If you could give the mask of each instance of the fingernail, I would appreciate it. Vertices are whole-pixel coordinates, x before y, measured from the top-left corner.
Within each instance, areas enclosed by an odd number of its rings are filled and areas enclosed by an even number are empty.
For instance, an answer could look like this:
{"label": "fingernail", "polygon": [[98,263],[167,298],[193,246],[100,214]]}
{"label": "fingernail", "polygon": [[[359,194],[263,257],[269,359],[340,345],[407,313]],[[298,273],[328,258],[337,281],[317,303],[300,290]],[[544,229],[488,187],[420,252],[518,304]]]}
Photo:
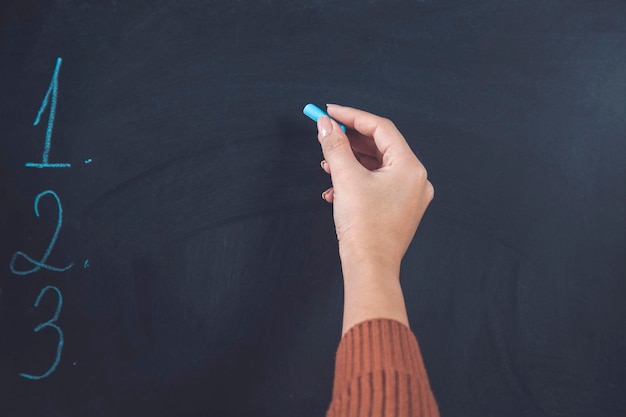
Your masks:
{"label": "fingernail", "polygon": [[323,200],[326,200],[326,197],[327,191],[324,191],[321,196]]}
{"label": "fingernail", "polygon": [[319,118],[317,123],[319,134],[320,132],[321,137],[325,137],[327,136],[332,132],[333,128],[332,124],[329,118],[324,116]]}
{"label": "fingernail", "polygon": [[324,169],[325,171],[326,167],[326,161],[324,160],[322,160],[320,164],[323,170]]}

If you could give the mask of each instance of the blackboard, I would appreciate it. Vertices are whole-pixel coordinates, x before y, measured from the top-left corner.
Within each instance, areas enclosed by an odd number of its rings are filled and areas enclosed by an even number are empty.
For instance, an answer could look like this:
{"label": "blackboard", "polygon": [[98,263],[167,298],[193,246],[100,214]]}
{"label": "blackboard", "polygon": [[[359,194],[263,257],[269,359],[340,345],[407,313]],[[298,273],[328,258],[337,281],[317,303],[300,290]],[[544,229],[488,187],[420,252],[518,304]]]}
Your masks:
{"label": "blackboard", "polygon": [[239,1],[7,0],[0,7],[0,393],[0,416],[323,416],[330,399],[335,351],[341,335],[342,282],[331,208],[319,195],[331,182],[318,165],[322,157],[313,123],[300,113],[304,104],[334,102],[361,108],[393,119],[427,168],[437,193],[402,264],[402,280],[412,328],[418,337],[432,385],[443,416],[617,416],[626,408],[626,4],[622,1]]}

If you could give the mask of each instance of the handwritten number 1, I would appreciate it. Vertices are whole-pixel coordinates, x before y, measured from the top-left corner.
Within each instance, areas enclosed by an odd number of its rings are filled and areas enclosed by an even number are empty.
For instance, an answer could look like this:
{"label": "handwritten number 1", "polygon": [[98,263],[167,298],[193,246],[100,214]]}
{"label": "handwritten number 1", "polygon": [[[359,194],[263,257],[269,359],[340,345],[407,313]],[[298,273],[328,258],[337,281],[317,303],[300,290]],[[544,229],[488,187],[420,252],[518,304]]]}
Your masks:
{"label": "handwritten number 1", "polygon": [[56,108],[58,88],[58,76],[62,61],[61,57],[57,57],[56,63],[51,82],[45,95],[35,120],[32,126],[36,126],[39,124],[42,114],[48,105],[50,103],[50,108],[43,153],[41,163],[36,163],[30,162],[25,164],[26,167],[43,168],[67,168],[72,166],[68,163],[49,163],[49,155],[51,144],[51,140]]}
{"label": "handwritten number 1", "polygon": [[53,286],[47,286],[41,290],[35,302],[34,307],[37,308],[43,296],[48,290],[54,290],[57,294],[57,306],[53,317],[49,320],[40,324],[34,328],[34,332],[36,333],[47,327],[54,329],[57,333],[59,338],[58,341],[55,359],[50,368],[44,373],[40,375],[34,375],[23,373],[18,374],[22,377],[31,380],[39,380],[47,377],[55,371],[60,361],[64,340],[63,333],[60,327],[55,324],[59,316],[62,306],[62,301],[63,301],[61,293],[59,289]]}
{"label": "handwritten number 1", "polygon": [[[72,268],[73,262],[62,268],[52,266],[45,263],[48,258],[57,239],[62,223],[62,206],[58,196],[53,190],[46,190],[36,196],[34,204],[34,211],[36,216],[39,217],[39,202],[42,197],[49,194],[56,200],[58,212],[57,226],[50,242],[41,260],[37,261],[20,251],[16,252],[11,259],[10,268],[13,273],[19,275],[27,275],[36,272],[42,268],[57,272],[62,272]],[[15,264],[19,256],[21,257],[33,265],[32,269],[24,270],[19,270],[15,268]]]}

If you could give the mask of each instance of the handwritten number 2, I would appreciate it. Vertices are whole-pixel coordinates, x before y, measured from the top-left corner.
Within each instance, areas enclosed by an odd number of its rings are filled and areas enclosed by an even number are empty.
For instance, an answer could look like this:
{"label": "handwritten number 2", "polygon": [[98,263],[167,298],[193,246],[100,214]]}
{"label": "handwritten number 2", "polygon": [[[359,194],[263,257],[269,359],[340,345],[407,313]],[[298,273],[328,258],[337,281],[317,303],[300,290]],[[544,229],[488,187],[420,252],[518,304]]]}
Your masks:
{"label": "handwritten number 2", "polygon": [[26,167],[43,168],[68,168],[72,165],[68,163],[49,163],[49,155],[51,144],[51,140],[56,110],[58,87],[58,76],[62,61],[61,57],[57,57],[56,63],[51,82],[45,95],[35,120],[32,126],[36,126],[39,124],[42,114],[48,105],[50,103],[50,108],[43,153],[41,163],[36,163],[30,162],[25,164]]}
{"label": "handwritten number 2", "polygon": [[60,290],[53,286],[47,286],[41,290],[33,306],[37,308],[43,296],[48,290],[54,290],[57,294],[57,306],[53,317],[49,320],[40,324],[34,328],[34,332],[36,333],[47,327],[54,329],[58,335],[58,341],[55,359],[53,363],[47,371],[40,375],[34,375],[23,373],[18,374],[22,377],[31,380],[36,380],[45,378],[54,372],[60,362],[61,354],[64,342],[63,332],[59,326],[55,324],[59,316],[62,306],[62,296]]}
{"label": "handwritten number 2", "polygon": [[[58,212],[58,216],[56,229],[48,246],[41,260],[37,261],[20,251],[16,252],[11,259],[10,268],[13,273],[19,275],[27,275],[35,272],[43,268],[51,271],[60,272],[66,271],[73,266],[73,262],[61,268],[45,264],[48,258],[56,241],[62,225],[62,206],[58,196],[53,190],[46,190],[36,196],[34,204],[34,211],[36,216],[39,217],[39,202],[42,197],[46,195],[51,195],[56,200]],[[19,270],[14,266],[19,256],[21,257],[33,265],[32,269],[24,270]]]}

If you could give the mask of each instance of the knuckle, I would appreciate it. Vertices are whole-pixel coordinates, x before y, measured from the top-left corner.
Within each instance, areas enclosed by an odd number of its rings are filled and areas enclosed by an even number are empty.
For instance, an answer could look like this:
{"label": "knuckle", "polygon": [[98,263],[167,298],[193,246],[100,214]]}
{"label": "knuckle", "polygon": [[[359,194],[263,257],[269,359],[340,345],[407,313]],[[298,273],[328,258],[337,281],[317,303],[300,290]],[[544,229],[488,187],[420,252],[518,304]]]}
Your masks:
{"label": "knuckle", "polygon": [[432,201],[434,198],[435,192],[434,187],[430,181],[427,182],[426,194],[430,201]]}
{"label": "knuckle", "polygon": [[412,186],[416,192],[416,196],[417,195],[423,196],[420,198],[425,198],[429,201],[432,201],[434,197],[434,188],[432,184],[428,179],[428,173],[426,169],[423,165],[419,164],[412,169],[411,182]]}
{"label": "knuckle", "polygon": [[426,169],[422,164],[418,162],[418,163],[413,170],[413,175],[416,181],[421,182],[427,181],[428,175],[428,173]]}
{"label": "knuckle", "polygon": [[428,176],[428,173],[426,169],[422,164],[418,170],[418,174],[421,179],[426,180],[427,180]]}
{"label": "knuckle", "polygon": [[379,121],[379,126],[388,131],[393,130],[397,130],[395,123],[391,120],[387,118],[383,117],[381,117]]}

